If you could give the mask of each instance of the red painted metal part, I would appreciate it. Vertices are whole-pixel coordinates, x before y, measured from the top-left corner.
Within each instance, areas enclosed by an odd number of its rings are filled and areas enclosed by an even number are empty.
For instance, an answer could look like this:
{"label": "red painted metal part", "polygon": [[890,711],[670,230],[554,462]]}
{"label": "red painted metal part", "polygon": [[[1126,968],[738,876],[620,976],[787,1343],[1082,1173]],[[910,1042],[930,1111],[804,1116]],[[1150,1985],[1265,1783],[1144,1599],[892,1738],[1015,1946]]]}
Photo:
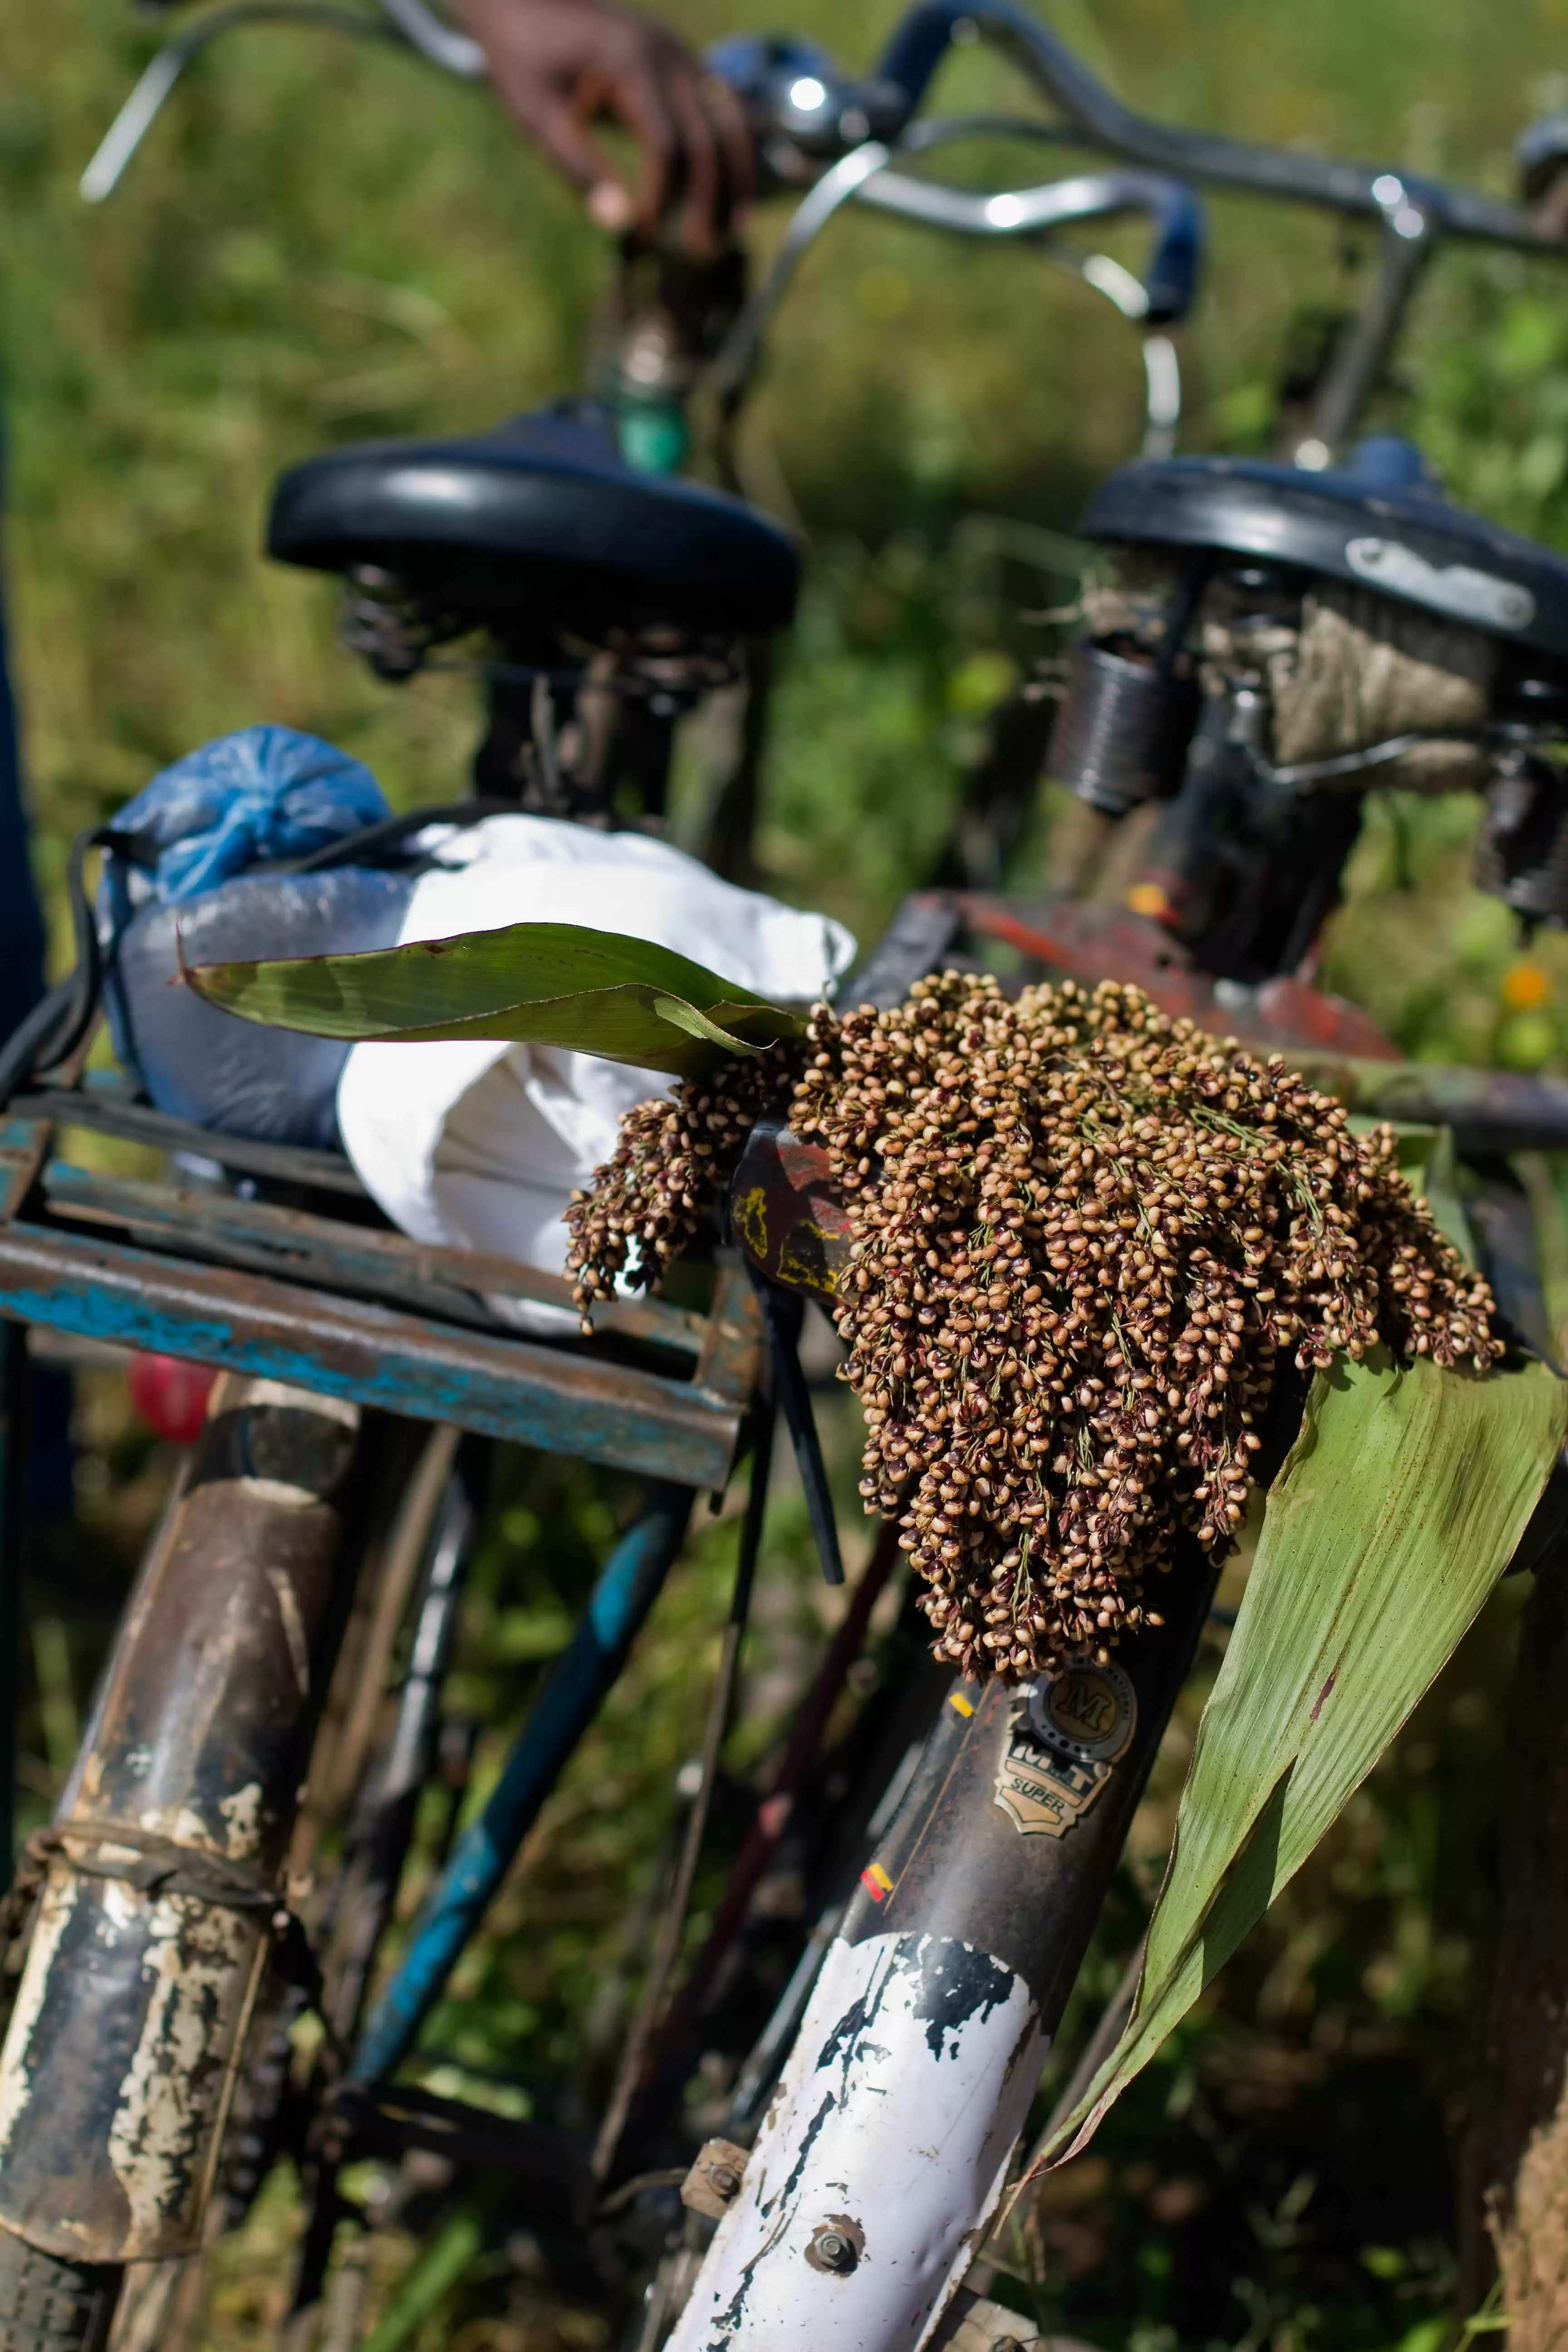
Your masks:
{"label": "red painted metal part", "polygon": [[1281,976],[1251,989],[1216,982],[1195,966],[1181,942],[1157,920],[1118,907],[1064,900],[1025,900],[963,893],[958,901],[968,924],[980,937],[1004,941],[1060,973],[1091,985],[1107,979],[1135,984],[1173,1018],[1190,1018],[1206,1030],[1267,1050],[1328,1050],[1363,1059],[1399,1060],[1399,1053],[1362,1009],[1293,975]]}
{"label": "red painted metal part", "polygon": [[211,1393],[218,1376],[213,1368],[159,1352],[140,1352],[132,1355],[127,1368],[127,1382],[132,1404],[142,1422],[157,1435],[174,1444],[190,1444],[200,1433]]}

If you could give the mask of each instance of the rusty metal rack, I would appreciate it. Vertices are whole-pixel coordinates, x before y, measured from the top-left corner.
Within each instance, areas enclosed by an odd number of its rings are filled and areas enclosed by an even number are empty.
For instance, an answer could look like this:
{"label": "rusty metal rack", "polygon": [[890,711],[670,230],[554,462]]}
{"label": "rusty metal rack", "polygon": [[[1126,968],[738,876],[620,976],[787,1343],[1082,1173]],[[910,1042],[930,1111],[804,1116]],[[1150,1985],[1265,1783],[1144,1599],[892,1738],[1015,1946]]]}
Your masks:
{"label": "rusty metal rack", "polygon": [[[738,1268],[721,1266],[710,1308],[703,1314],[653,1301],[618,1304],[601,1314],[591,1340],[573,1330],[568,1286],[508,1261],[411,1241],[387,1227],[341,1155],[222,1136],[167,1117],[139,1100],[123,1080],[90,1073],[84,1083],[19,1095],[0,1124],[0,1315],[61,1333],[164,1353],[298,1386],[417,1421],[436,1422],[702,1489],[726,1484],[756,1372],[761,1330],[749,1283]],[[169,1172],[154,1181],[80,1166],[56,1153],[58,1137],[92,1129],[168,1153]],[[521,1338],[486,1301],[500,1297],[560,1313],[563,1338]],[[224,1188],[203,1177],[202,1161],[241,1181]],[[268,1197],[246,1197],[258,1179]]]}

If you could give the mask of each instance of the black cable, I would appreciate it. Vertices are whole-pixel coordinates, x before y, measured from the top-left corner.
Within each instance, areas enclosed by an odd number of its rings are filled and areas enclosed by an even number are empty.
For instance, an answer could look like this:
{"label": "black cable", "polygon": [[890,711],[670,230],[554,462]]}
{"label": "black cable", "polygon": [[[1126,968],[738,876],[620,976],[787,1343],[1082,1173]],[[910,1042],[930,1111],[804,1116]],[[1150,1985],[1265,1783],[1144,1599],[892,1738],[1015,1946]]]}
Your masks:
{"label": "black cable", "polygon": [[95,914],[85,886],[85,859],[93,847],[113,848],[124,855],[126,841],[109,827],[94,827],[79,835],[71,846],[66,877],[76,951],[76,965],[68,976],[49,990],[0,1047],[0,1109],[37,1073],[62,1062],[86,1037],[100,1007],[104,962]]}
{"label": "black cable", "polygon": [[[89,852],[100,848],[142,870],[154,866],[160,851],[151,838],[105,824],[85,830],[71,845],[66,879],[76,954],[73,971],[48,990],[0,1046],[0,1110],[36,1076],[64,1061],[86,1038],[101,1003],[106,961],[95,911],[86,887],[85,866]],[[306,873],[368,861],[396,847],[429,825],[440,823],[468,824],[493,814],[517,813],[514,801],[470,798],[388,817],[297,860],[268,861],[265,870],[274,873]]]}
{"label": "black cable", "polygon": [[832,1503],[808,1387],[798,1359],[798,1340],[804,1309],[801,1298],[773,1285],[753,1267],[749,1268],[770,1339],[775,1391],[786,1422],[805,1495],[809,1520],[826,1580],[830,1586],[843,1585],[845,1576]]}
{"label": "black cable", "polygon": [[465,826],[493,815],[521,814],[519,803],[514,799],[472,796],[457,803],[440,804],[395,814],[331,843],[298,859],[269,866],[268,870],[306,873],[328,870],[344,864],[369,863],[376,856],[396,847],[428,826],[446,822]]}

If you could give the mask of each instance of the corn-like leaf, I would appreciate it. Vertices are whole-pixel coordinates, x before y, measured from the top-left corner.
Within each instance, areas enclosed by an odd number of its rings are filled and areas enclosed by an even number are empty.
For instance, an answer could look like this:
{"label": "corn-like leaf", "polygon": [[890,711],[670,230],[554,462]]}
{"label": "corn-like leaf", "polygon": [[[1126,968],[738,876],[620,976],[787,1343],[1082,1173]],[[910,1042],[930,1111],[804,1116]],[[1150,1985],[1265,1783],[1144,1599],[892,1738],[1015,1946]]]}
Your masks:
{"label": "corn-like leaf", "polygon": [[395,1042],[486,1039],[554,1046],[682,1076],[700,1076],[725,1056],[755,1055],[778,1040],[805,1034],[803,1012],[769,1002],[655,942],[572,925],[521,922],[506,928],[363,953],[185,968],[185,979],[208,1002],[250,1021],[340,1038]]}
{"label": "corn-like leaf", "polygon": [[1359,1365],[1344,1360],[1314,1381],[1300,1436],[1268,1497],[1263,1533],[1226,1657],[1202,1719],[1180,1808],[1173,1853],[1150,1930],[1140,1991],[1126,2030],[1079,2105],[1037,2157],[1026,2179],[1083,2146],[1111,2103],[1150,2060],[1321,1837],[1447,1662],[1512,1555],[1568,1430],[1568,1386],[1542,1366],[1482,1378],[1441,1370],[1424,1359],[1403,1370],[1370,1358]]}

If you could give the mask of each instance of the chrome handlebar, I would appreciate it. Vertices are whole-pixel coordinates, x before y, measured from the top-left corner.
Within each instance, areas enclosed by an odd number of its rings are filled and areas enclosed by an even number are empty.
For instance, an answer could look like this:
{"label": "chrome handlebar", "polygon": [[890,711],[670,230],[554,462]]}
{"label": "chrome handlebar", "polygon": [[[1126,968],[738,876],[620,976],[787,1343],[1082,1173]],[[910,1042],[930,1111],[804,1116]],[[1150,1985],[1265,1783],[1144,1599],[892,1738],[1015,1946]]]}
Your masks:
{"label": "chrome handlebar", "polygon": [[[1326,465],[1349,434],[1390,352],[1426,259],[1446,235],[1567,258],[1568,247],[1549,204],[1538,217],[1497,200],[1410,173],[1255,145],[1164,124],[1128,110],[1020,0],[918,0],[894,32],[873,77],[849,81],[822,49],[795,38],[744,36],[721,44],[707,58],[748,106],[767,184],[807,189],[769,275],[738,318],[716,362],[720,397],[732,409],[751,375],[763,331],[811,240],[851,200],[956,235],[1030,236],[1131,317],[1152,326],[1181,319],[1194,299],[1203,248],[1202,214],[1192,182],[1240,190],[1373,220],[1382,231],[1382,268],[1322,387],[1299,462]],[[102,202],[118,183],[187,63],[225,31],[261,20],[311,24],[409,47],[443,70],[472,80],[486,70],[480,48],[419,0],[376,0],[376,13],[324,0],[230,0],[167,41],[149,64],[81,177],[83,197]],[[897,163],[956,138],[989,133],[1068,141],[1120,158],[1119,168],[1032,187],[984,194],[902,172]],[[1065,126],[982,118],[946,123],[913,120],[949,48],[973,31],[995,40],[1066,116]],[[1072,255],[1055,239],[1060,227],[1133,209],[1151,215],[1156,230],[1152,256],[1142,284],[1105,255]],[[1152,446],[1169,443],[1174,349],[1163,338],[1150,354]]]}
{"label": "chrome handlebar", "polygon": [[[1204,244],[1202,207],[1182,183],[1142,169],[1104,171],[1029,187],[984,193],[913,175],[892,165],[960,139],[992,136],[1058,142],[1062,133],[1035,120],[980,117],[917,123],[910,120],[920,98],[889,80],[847,83],[824,51],[795,39],[744,36],[719,45],[705,61],[742,97],[757,136],[765,186],[808,188],[767,278],[739,316],[717,359],[713,379],[723,413],[733,415],[754,366],[763,333],[809,244],[846,201],[855,200],[922,226],[972,237],[1022,236],[1033,240],[1132,320],[1152,327],[1181,320],[1195,297]],[[187,65],[223,34],[254,23],[307,24],[410,47],[442,70],[470,80],[483,77],[486,62],[479,46],[436,16],[424,0],[377,0],[378,14],[322,0],[230,0],[166,40],[145,68],[82,174],[79,193],[95,204],[112,194]],[[1056,237],[1060,228],[1130,212],[1147,213],[1156,228],[1150,265],[1143,281],[1107,255],[1077,253]],[[1146,344],[1149,451],[1170,447],[1180,414],[1180,367],[1168,337],[1150,336]]]}
{"label": "chrome handlebar", "polygon": [[[750,383],[768,326],[809,247],[844,205],[855,200],[921,225],[969,236],[1044,238],[1042,250],[1107,298],[1129,320],[1152,327],[1173,322],[1185,314],[1194,295],[1203,247],[1203,212],[1189,190],[1159,175],[1132,171],[1109,171],[988,195],[894,169],[897,161],[979,135],[1054,138],[1047,126],[986,116],[931,121],[909,126],[897,148],[868,139],[826,168],[800,203],[766,276],[742,309],[713,362],[707,382],[723,419],[732,419]],[[1081,254],[1061,245],[1051,233],[1063,226],[1131,212],[1151,213],[1158,230],[1147,282],[1104,254]],[[1180,365],[1169,337],[1151,334],[1144,342],[1147,394],[1145,455],[1166,454],[1172,446],[1180,415]]]}
{"label": "chrome handlebar", "polygon": [[1153,171],[1185,180],[1364,216],[1411,238],[1415,223],[1399,224],[1400,213],[1419,212],[1431,233],[1479,239],[1568,258],[1564,239],[1514,205],[1406,172],[1257,145],[1172,126],[1135,113],[1105,89],[1058,36],[1016,0],[919,0],[893,33],[877,68],[877,85],[898,92],[906,118],[918,107],[948,51],[965,27],[988,36],[1012,54],[1021,68],[1059,108],[1079,142]]}
{"label": "chrome handlebar", "polygon": [[[958,137],[992,134],[1051,140],[1060,135],[1037,121],[974,118],[961,125],[911,125],[917,99],[890,82],[847,83],[824,51],[793,39],[743,36],[718,46],[705,62],[729,81],[749,108],[770,185],[797,185],[885,131],[905,155]],[[879,168],[876,183],[866,177],[861,200],[920,224],[966,236],[1040,235],[1064,225],[1131,210],[1148,210],[1155,219],[1158,239],[1142,308],[1128,309],[1120,279],[1116,299],[1127,315],[1170,321],[1192,303],[1203,239],[1201,214],[1188,191],[1166,177],[1139,172],[1079,177],[1050,185],[983,194]],[[440,18],[421,0],[376,0],[379,15],[322,0],[230,0],[166,40],[145,69],[82,174],[79,190],[87,202],[102,202],[113,192],[186,66],[224,33],[262,21],[305,24],[409,47],[442,70],[470,80],[485,76],[485,58],[478,44]],[[858,194],[864,175],[850,174]]]}
{"label": "chrome handlebar", "polygon": [[[375,40],[410,41],[412,36],[391,20],[392,0],[383,0],[389,9],[386,20],[331,4],[329,0],[233,0],[171,37],[161,46],[129,94],[81,175],[79,190],[85,202],[102,203],[113,193],[187,65],[223,34],[254,23],[277,22],[314,25]],[[423,17],[422,0],[395,0],[399,7],[412,6]],[[459,70],[454,62],[446,69]]]}

